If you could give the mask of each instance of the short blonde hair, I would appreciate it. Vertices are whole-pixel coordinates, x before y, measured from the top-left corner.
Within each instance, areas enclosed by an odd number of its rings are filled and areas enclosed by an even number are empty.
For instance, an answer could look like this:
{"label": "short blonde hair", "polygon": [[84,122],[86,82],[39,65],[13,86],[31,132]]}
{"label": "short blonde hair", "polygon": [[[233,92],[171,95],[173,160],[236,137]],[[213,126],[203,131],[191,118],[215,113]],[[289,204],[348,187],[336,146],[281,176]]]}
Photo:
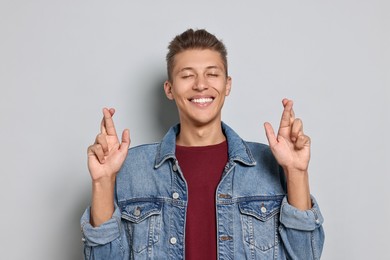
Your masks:
{"label": "short blonde hair", "polygon": [[186,50],[197,49],[203,50],[204,49],[208,49],[216,51],[220,54],[224,67],[226,75],[228,75],[227,62],[227,51],[225,46],[222,41],[216,38],[216,36],[203,29],[195,30],[189,29],[184,32],[176,36],[170,43],[168,47],[168,52],[166,56],[167,68],[168,80],[172,82],[172,71],[174,64],[174,59],[176,55]]}

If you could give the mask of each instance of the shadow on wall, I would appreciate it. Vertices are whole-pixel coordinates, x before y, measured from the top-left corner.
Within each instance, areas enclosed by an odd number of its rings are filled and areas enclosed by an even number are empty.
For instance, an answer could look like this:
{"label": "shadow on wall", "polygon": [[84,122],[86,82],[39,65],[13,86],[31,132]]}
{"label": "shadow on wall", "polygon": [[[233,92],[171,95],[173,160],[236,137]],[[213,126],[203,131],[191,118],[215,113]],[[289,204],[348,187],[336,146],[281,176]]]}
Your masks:
{"label": "shadow on wall", "polygon": [[177,124],[179,120],[178,114],[175,102],[167,98],[165,94],[163,86],[165,81],[165,76],[160,76],[162,77],[157,78],[153,86],[156,86],[152,88],[151,87],[152,95],[155,99],[153,103],[154,106],[152,110],[154,113],[153,115],[154,119],[153,121],[155,125],[155,129],[159,129],[156,132],[160,135],[160,139],[163,137],[171,126]]}

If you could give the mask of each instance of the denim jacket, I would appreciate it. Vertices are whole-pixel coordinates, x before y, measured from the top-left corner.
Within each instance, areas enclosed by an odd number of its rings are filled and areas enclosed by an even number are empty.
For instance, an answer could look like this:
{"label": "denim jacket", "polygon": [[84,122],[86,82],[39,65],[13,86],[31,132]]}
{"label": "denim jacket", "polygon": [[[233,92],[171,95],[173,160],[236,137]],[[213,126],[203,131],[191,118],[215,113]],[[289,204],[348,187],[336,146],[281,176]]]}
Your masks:
{"label": "denim jacket", "polygon": [[[286,183],[284,174],[267,145],[244,141],[228,126],[222,123],[223,130],[228,142],[228,160],[215,194],[217,230],[217,259],[320,259],[324,241],[323,219],[316,201],[312,196],[313,207],[306,211],[301,211],[288,204],[286,193]],[[186,182],[175,155],[176,136],[180,130],[180,125],[171,128],[160,143],[142,145],[130,149],[127,157],[116,179],[115,208],[112,218],[98,227],[92,227],[90,223],[90,208],[86,210],[81,219],[85,259],[185,259],[185,229],[188,195]]]}

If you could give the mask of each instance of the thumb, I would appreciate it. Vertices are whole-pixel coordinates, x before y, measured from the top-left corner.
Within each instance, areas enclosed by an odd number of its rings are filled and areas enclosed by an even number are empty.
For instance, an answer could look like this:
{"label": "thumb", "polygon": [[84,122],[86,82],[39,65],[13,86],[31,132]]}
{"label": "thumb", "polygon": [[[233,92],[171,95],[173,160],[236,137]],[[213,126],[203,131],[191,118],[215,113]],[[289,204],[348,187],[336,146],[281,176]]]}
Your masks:
{"label": "thumb", "polygon": [[120,145],[119,150],[122,152],[127,153],[127,151],[129,148],[131,140],[130,139],[129,129],[125,129],[122,133],[122,141]]}
{"label": "thumb", "polygon": [[266,136],[268,140],[269,145],[272,147],[277,143],[277,139],[275,133],[271,124],[267,122],[265,122],[264,125]]}

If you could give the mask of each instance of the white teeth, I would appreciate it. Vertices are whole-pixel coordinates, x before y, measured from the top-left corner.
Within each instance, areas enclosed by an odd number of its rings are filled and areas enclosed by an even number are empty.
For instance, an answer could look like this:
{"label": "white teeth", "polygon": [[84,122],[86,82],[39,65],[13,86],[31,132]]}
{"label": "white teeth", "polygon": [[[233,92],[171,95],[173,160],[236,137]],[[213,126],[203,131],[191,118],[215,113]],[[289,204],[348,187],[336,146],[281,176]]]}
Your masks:
{"label": "white teeth", "polygon": [[201,98],[197,99],[192,99],[191,102],[198,103],[204,103],[211,102],[214,100],[211,98]]}

